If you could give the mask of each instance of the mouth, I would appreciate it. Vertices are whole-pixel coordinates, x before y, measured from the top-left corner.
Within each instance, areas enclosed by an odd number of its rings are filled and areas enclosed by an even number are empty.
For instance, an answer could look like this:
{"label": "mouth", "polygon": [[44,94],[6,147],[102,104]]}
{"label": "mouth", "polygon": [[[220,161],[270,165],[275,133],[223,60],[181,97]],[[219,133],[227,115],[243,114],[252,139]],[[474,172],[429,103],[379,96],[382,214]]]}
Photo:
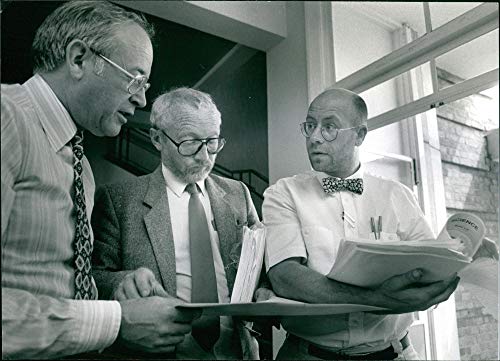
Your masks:
{"label": "mouth", "polygon": [[118,110],[118,114],[121,116],[122,120],[122,124],[123,124],[127,123],[128,119],[128,117],[132,117],[134,114],[129,112],[119,111]]}
{"label": "mouth", "polygon": [[311,150],[310,155],[315,156],[328,155],[327,153],[319,151],[315,150],[317,151],[312,151]]}

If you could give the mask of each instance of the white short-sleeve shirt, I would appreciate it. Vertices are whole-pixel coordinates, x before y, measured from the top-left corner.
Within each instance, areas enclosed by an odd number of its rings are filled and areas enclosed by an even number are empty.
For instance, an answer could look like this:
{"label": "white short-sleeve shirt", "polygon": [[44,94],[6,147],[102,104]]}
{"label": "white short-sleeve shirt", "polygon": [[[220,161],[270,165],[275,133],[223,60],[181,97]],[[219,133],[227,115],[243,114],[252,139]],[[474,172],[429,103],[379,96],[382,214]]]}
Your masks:
{"label": "white short-sleeve shirt", "polygon": [[[363,178],[364,192],[360,195],[345,191],[329,194],[323,191],[321,179],[329,175],[322,172],[310,171],[291,177],[282,179],[266,190],[263,206],[263,217],[266,228],[266,251],[265,256],[266,270],[287,259],[297,257],[301,258],[306,266],[324,275],[329,272],[336,258],[338,248],[341,239],[374,239],[370,222],[371,217],[377,218],[382,215],[383,224],[380,242],[402,240],[433,239],[434,235],[421,210],[413,193],[405,186],[397,182],[366,173],[361,168],[349,178]],[[391,315],[383,316],[360,312],[344,315],[318,318],[318,322],[335,325],[335,332],[320,336],[301,333],[300,328],[293,330],[298,336],[320,345],[354,353],[369,352],[387,347],[390,342],[402,338],[413,321],[413,314]]]}

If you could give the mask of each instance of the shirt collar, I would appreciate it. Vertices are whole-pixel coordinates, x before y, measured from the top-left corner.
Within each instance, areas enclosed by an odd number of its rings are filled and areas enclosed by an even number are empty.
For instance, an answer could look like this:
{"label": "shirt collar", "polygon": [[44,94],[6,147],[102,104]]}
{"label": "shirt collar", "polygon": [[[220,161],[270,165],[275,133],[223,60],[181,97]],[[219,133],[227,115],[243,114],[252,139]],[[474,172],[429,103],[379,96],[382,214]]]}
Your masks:
{"label": "shirt collar", "polygon": [[[360,163],[360,166],[356,172],[349,176],[344,179],[348,179],[359,178],[363,179],[365,171],[364,172],[364,167],[362,163]],[[322,184],[322,179],[325,178],[329,177],[331,176],[323,172],[314,171],[313,169],[314,174],[315,174],[317,179],[319,180],[320,184]]]}
{"label": "shirt collar", "polygon": [[71,140],[76,133],[77,128],[69,113],[48,84],[39,74],[36,74],[23,84],[31,95],[32,95],[41,124],[52,148],[57,152]]}
{"label": "shirt collar", "polygon": [[[174,194],[178,197],[181,197],[188,183],[181,180],[169,169],[162,163],[162,173],[164,177],[167,187],[171,189]],[[205,181],[206,177],[196,183],[199,187],[203,196],[206,194]]]}

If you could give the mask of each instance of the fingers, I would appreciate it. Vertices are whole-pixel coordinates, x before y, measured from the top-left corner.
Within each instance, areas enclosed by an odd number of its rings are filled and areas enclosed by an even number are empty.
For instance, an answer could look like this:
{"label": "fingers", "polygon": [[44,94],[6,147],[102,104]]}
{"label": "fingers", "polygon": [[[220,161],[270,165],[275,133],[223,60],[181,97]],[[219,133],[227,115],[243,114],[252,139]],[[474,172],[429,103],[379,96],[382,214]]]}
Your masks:
{"label": "fingers", "polygon": [[119,288],[114,292],[113,299],[119,301],[123,301],[127,300],[127,299],[124,293],[122,288],[119,285]]}
{"label": "fingers", "polygon": [[256,302],[266,301],[267,300],[275,296],[274,292],[271,290],[267,288],[261,287],[256,290],[254,296]]}
{"label": "fingers", "polygon": [[133,274],[136,292],[137,290],[139,295],[140,293],[140,297],[146,297],[151,294],[153,290],[152,286],[154,282],[157,282],[154,275],[152,271],[144,267],[140,267],[142,268],[137,269]]}
{"label": "fingers", "polygon": [[406,273],[399,275],[394,276],[390,278],[383,282],[382,287],[387,290],[398,290],[403,289],[414,283],[419,282],[424,272],[420,269],[415,269]]}
{"label": "fingers", "polygon": [[457,287],[460,280],[459,276],[454,278],[442,292],[437,295],[428,301],[428,306],[424,309],[426,309],[433,305],[436,305],[445,301],[451,296]]}
{"label": "fingers", "polygon": [[132,299],[141,298],[141,297],[137,289],[136,283],[135,283],[133,274],[129,275],[127,275],[123,281],[122,287],[123,291],[123,292],[127,298],[128,299]]}
{"label": "fingers", "polygon": [[156,279],[152,281],[152,295],[163,297],[171,297],[164,289],[159,282]]}
{"label": "fingers", "polygon": [[164,297],[168,296],[156,279],[152,271],[145,267],[141,267],[125,276],[120,283],[114,293],[113,298],[120,301],[128,299],[134,299],[143,297],[147,297],[153,294],[154,289]]}

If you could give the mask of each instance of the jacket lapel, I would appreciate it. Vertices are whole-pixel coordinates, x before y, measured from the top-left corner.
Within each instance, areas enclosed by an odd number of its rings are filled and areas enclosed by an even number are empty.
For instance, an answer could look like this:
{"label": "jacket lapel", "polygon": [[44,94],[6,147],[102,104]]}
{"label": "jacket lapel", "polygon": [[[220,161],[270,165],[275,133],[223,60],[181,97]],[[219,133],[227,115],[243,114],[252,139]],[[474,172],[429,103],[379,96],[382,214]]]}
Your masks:
{"label": "jacket lapel", "polygon": [[150,179],[144,202],[148,206],[152,208],[144,217],[146,227],[160,273],[161,279],[166,291],[172,296],[176,297],[176,275],[175,252],[166,187],[160,165],[150,176]]}
{"label": "jacket lapel", "polygon": [[206,188],[210,201],[214,217],[215,225],[218,234],[220,247],[221,257],[225,268],[229,291],[232,292],[237,265],[239,258],[239,252],[234,252],[233,248],[237,242],[238,238],[238,231],[244,223],[238,218],[237,213],[231,203],[231,195],[227,193],[209,176],[206,181]]}

